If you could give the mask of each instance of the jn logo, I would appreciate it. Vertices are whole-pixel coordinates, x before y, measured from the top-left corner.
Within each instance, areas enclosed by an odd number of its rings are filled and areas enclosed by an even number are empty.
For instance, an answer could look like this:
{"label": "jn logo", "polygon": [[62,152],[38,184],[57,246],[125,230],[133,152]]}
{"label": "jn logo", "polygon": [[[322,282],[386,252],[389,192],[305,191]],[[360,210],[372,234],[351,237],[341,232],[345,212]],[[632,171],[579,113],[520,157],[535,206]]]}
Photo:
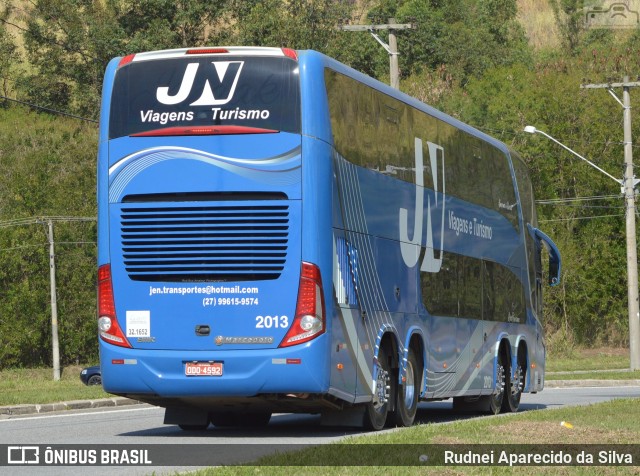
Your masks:
{"label": "jn logo", "polygon": [[[413,267],[418,264],[423,235],[424,199],[424,183],[423,144],[421,139],[415,137],[416,203],[412,238],[408,238],[408,210],[400,207],[399,214],[399,220],[400,244],[403,260],[408,267]],[[434,200],[434,208],[438,206],[438,193],[441,192],[443,201],[441,205],[442,211],[439,250],[438,257],[436,257],[433,241],[433,225],[431,196],[427,197],[426,251],[420,269],[422,271],[435,273],[439,271],[442,265],[442,255],[444,239],[445,208],[444,204],[445,186],[444,163],[444,150],[441,146],[427,141],[428,146],[431,172],[433,178]]]}
{"label": "jn logo", "polygon": [[[216,74],[209,74],[202,86],[202,91],[197,99],[190,103],[191,106],[205,106],[222,105],[228,103],[233,97],[244,62],[242,61],[220,61],[212,63]],[[200,63],[191,63],[188,64],[177,93],[173,95],[169,94],[169,87],[158,87],[156,95],[158,101],[166,105],[173,105],[181,103],[188,99],[196,82],[196,78]],[[215,84],[212,87],[210,80]],[[198,86],[195,90],[199,90]]]}

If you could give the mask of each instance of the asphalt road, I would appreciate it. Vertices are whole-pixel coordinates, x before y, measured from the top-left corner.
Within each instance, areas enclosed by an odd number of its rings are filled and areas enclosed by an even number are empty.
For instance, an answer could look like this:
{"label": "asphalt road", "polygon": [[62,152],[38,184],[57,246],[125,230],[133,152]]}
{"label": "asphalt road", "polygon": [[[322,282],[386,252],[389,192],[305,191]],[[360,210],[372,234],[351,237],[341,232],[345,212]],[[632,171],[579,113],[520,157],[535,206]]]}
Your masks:
{"label": "asphalt road", "polygon": [[[95,475],[131,475],[166,474],[196,469],[188,465],[188,450],[179,445],[205,445],[208,452],[219,453],[226,463],[251,460],[262,455],[276,451],[283,451],[301,444],[323,444],[351,435],[360,435],[362,431],[346,428],[320,426],[318,417],[311,415],[294,415],[288,414],[274,415],[269,425],[261,429],[221,429],[210,426],[207,431],[182,431],[177,426],[163,425],[163,410],[144,405],[120,408],[71,411],[38,415],[11,416],[0,419],[0,445],[24,446],[35,445],[67,445],[71,444],[94,445],[98,448],[105,448],[109,445],[131,445],[136,448],[140,445],[167,445],[167,453],[178,451],[185,466],[90,467],[77,467],[7,466],[0,469],[3,475],[22,475],[87,474],[88,470]],[[600,402],[616,398],[640,397],[640,387],[583,387],[547,389],[537,395],[523,394],[520,410],[524,411]],[[420,404],[416,422],[445,424],[463,418],[479,418],[474,416],[453,414],[450,401]]]}

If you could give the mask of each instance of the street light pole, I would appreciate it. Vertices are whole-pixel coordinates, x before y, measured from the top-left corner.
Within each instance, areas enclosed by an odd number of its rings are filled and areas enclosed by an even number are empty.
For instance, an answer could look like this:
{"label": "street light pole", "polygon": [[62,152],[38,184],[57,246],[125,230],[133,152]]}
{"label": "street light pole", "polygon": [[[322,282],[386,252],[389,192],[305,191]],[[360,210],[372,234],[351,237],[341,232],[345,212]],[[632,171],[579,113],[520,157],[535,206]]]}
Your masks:
{"label": "street light pole", "polygon": [[638,296],[638,270],[636,244],[635,206],[635,186],[638,182],[633,175],[633,167],[631,155],[631,136],[630,103],[628,89],[627,87],[623,100],[625,115],[624,131],[625,151],[625,175],[623,179],[618,179],[560,142],[548,134],[531,126],[526,126],[523,131],[534,134],[538,133],[546,137],[589,164],[602,173],[616,181],[621,187],[621,192],[625,194],[626,210],[626,235],[627,257],[628,295],[630,366],[631,371],[640,369],[640,318]]}
{"label": "street light pole", "polygon": [[623,180],[618,179],[587,159],[563,144],[548,134],[531,126],[526,126],[523,131],[534,134],[537,133],[543,135],[582,160],[586,162],[599,171],[612,179],[622,186],[624,184]]}

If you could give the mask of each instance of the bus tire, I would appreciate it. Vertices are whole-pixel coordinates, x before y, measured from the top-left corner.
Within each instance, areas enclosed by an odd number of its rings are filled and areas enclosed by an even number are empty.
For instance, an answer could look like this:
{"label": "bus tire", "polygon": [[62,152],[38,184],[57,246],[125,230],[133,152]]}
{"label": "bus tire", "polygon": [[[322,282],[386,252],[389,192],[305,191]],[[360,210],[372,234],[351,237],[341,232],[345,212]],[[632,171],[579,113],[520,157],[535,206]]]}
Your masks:
{"label": "bus tire", "polygon": [[503,405],[507,383],[508,385],[507,377],[509,370],[509,366],[507,362],[507,358],[504,351],[501,349],[498,354],[498,358],[496,368],[496,379],[494,393],[489,398],[489,413],[496,415],[500,413]]}
{"label": "bus tire", "polygon": [[502,411],[506,413],[513,412],[517,412],[518,410],[524,384],[524,372],[522,363],[518,360],[513,374],[510,367],[506,371],[505,395],[502,404]]}
{"label": "bus tire", "polygon": [[395,423],[399,426],[408,427],[412,425],[415,419],[420,392],[420,388],[422,372],[422,366],[418,363],[418,359],[412,347],[410,347],[408,353],[406,371],[406,379],[404,383],[397,388],[396,397]]}
{"label": "bus tire", "polygon": [[[363,425],[366,430],[378,431],[384,429],[389,411],[390,399],[393,394],[392,389],[394,383],[387,353],[385,347],[381,347],[378,356],[378,365],[376,387],[376,391],[377,395],[374,395],[374,400],[366,405],[364,415]],[[380,403],[381,396],[385,403]]]}

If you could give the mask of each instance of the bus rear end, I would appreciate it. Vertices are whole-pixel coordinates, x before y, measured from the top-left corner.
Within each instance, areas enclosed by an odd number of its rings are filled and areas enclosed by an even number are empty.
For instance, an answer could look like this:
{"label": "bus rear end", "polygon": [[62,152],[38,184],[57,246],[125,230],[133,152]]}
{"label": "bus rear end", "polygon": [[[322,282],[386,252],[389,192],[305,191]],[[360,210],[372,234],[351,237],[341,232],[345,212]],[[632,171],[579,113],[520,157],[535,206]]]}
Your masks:
{"label": "bus rear end", "polygon": [[304,409],[311,395],[322,395],[329,387],[328,341],[323,280],[317,263],[304,261],[301,233],[302,213],[302,176],[299,73],[295,51],[271,48],[221,48],[161,51],[128,56],[110,62],[104,82],[98,167],[99,245],[98,321],[104,390],[168,408],[164,422],[191,428],[207,427],[209,421],[228,423],[230,416],[252,413],[265,421],[276,408]]}

